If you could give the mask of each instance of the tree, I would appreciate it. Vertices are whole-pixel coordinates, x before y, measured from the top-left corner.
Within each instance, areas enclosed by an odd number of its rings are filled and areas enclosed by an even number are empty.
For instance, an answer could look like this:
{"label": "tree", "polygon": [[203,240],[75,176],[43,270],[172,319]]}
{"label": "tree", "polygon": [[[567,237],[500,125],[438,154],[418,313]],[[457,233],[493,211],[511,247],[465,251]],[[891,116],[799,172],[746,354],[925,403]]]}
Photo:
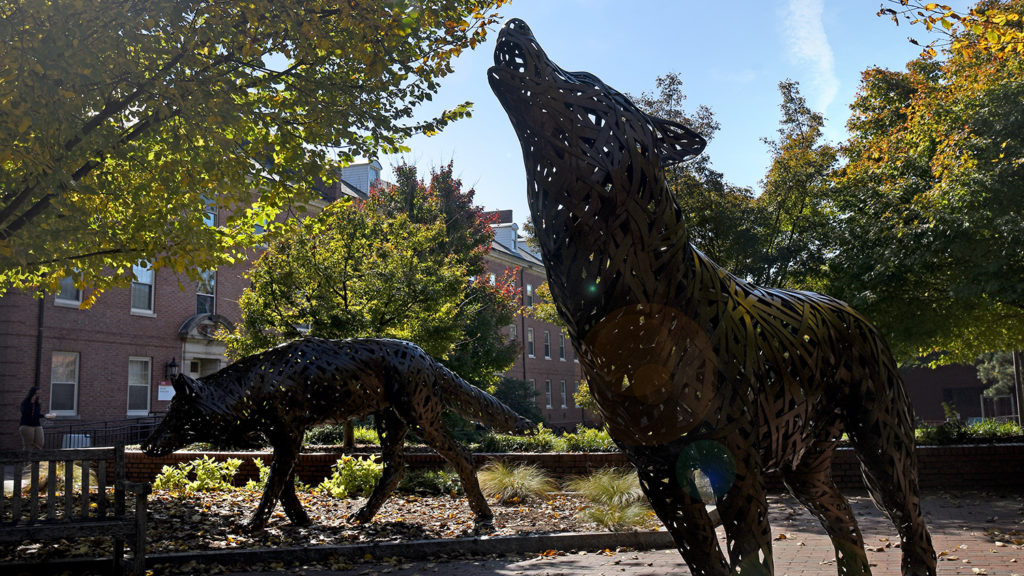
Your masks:
{"label": "tree", "polygon": [[535,401],[536,391],[528,381],[511,378],[501,377],[493,393],[497,398],[522,416],[534,422],[539,423],[543,421],[543,414],[537,406]]}
{"label": "tree", "polygon": [[[366,203],[339,201],[328,206],[319,214],[287,223],[248,273],[252,284],[241,296],[242,321],[228,339],[230,354],[238,358],[305,334],[327,338],[390,337],[412,341],[462,375],[482,387],[491,387],[516,358],[514,345],[502,339],[496,327],[512,323],[516,294],[509,284],[469,280],[473,272],[480,272],[492,236],[479,208],[472,205],[473,191],[464,192],[448,166],[434,174],[429,188],[417,179],[414,167],[399,167],[399,185],[372,192]],[[398,209],[399,205],[411,209],[411,214]]]}
{"label": "tree", "polygon": [[458,334],[451,351],[445,356],[448,366],[464,377],[484,386],[492,386],[497,382],[495,374],[508,370],[518,354],[515,345],[502,338],[500,329],[512,323],[516,314],[518,297],[511,271],[491,284],[484,281],[487,257],[493,238],[490,220],[479,207],[473,204],[475,190],[462,191],[462,182],[453,176],[453,163],[432,172],[428,185],[418,179],[415,167],[404,165],[396,169],[396,186],[375,195],[368,203],[372,208],[392,217],[407,214],[411,221],[423,225],[441,222],[445,231],[444,242],[436,244],[429,250],[433,258],[442,260],[451,258],[466,276],[476,280],[467,285],[460,304],[451,311],[447,323],[457,328]]}
{"label": "tree", "polygon": [[250,286],[239,299],[243,319],[228,340],[230,355],[236,358],[254,353],[305,334],[330,338],[365,337],[391,337],[414,341],[431,354],[442,357],[449,352],[458,328],[446,321],[460,302],[468,275],[453,257],[439,260],[429,253],[436,244],[444,242],[444,225],[417,225],[404,216],[387,217],[354,201],[339,201],[325,208],[320,214],[289,222],[249,271]]}
{"label": "tree", "polygon": [[851,136],[842,151],[848,162],[838,177],[834,195],[836,248],[828,266],[830,290],[870,316],[884,331],[901,359],[927,357],[934,364],[956,361],[969,362],[983,352],[1021,348],[1024,343],[1024,254],[1019,248],[1024,240],[1024,217],[1019,191],[1024,187],[1024,118],[1019,111],[1024,98],[1024,54],[997,58],[983,51],[951,53],[945,61],[923,58],[910,63],[906,72],[867,70],[848,125]]}
{"label": "tree", "polygon": [[756,200],[761,218],[759,234],[761,243],[760,255],[762,267],[755,279],[762,284],[779,287],[809,289],[821,289],[821,276],[828,254],[827,240],[830,228],[828,203],[832,173],[837,163],[837,150],[832,145],[822,142],[824,118],[821,114],[810,110],[799,91],[799,84],[791,79],[779,83],[782,117],[777,140],[764,139],[771,152],[772,163],[762,183],[762,193]]}
{"label": "tree", "polygon": [[[394,0],[364,3],[182,0],[8,1],[0,11],[0,138],[0,294],[9,287],[54,291],[62,278],[71,275],[79,286],[97,289],[129,283],[133,264],[193,273],[246,256],[254,226],[268,222],[280,208],[312,198],[315,185],[353,156],[401,150],[403,139],[415,133],[430,133],[469,113],[467,102],[422,123],[409,124],[417,105],[431,98],[456,55],[481,43],[503,0],[442,0],[425,4]],[[216,228],[204,224],[203,211],[212,205],[230,214],[226,225]]]}
{"label": "tree", "polygon": [[1015,378],[1012,352],[992,352],[984,354],[979,358],[976,365],[979,379],[988,386],[984,393],[988,397],[1008,395],[1015,393]]}
{"label": "tree", "polygon": [[[928,32],[937,32],[942,36],[923,46],[922,57],[935,58],[939,48],[962,54],[968,54],[974,51],[982,51],[998,57],[1024,54],[1024,29],[1021,25],[1020,1],[983,0],[965,13],[954,10],[950,6],[933,2],[922,2],[918,0],[886,0],[889,4],[898,5],[898,8],[881,8],[877,15],[890,17],[898,26],[901,20],[924,26]],[[921,45],[918,41],[911,38],[912,44]]]}
{"label": "tree", "polygon": [[[734,186],[726,182],[722,174],[712,168],[710,156],[706,152],[689,161],[666,169],[666,183],[673,192],[684,213],[691,242],[720,265],[741,276],[750,276],[759,269],[757,231],[751,223],[760,220],[751,190]],[[686,125],[710,142],[720,126],[707,106],[699,106],[693,114],[688,114],[684,108],[685,97],[680,76],[675,72],[656,78],[656,92],[645,92],[632,100],[648,114]]]}

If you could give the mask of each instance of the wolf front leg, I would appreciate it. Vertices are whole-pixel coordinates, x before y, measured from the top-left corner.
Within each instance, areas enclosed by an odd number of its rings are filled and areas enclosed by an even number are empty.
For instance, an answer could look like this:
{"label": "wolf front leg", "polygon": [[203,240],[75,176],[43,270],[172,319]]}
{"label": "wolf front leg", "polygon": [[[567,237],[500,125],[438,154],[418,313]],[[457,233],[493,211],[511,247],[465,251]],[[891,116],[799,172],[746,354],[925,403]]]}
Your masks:
{"label": "wolf front leg", "polygon": [[271,464],[268,479],[258,508],[247,526],[248,530],[255,532],[264,529],[278,501],[281,500],[286,513],[291,521],[297,525],[307,525],[311,522],[294,492],[295,465],[300,449],[302,435],[300,430],[298,434],[273,434],[270,439],[274,450],[274,458]]}
{"label": "wolf front leg", "polygon": [[376,514],[400,481],[405,471],[404,442],[409,426],[398,415],[393,409],[374,414],[374,420],[380,441],[384,468],[381,476],[364,506],[349,516],[349,520],[362,523],[370,521]]}
{"label": "wolf front leg", "polygon": [[680,553],[693,576],[726,576],[732,573],[718,543],[714,525],[699,494],[689,489],[688,479],[678,478],[675,464],[679,454],[663,447],[645,447],[638,450],[626,449],[627,454],[637,469],[641,487],[655,512],[673,538]]}

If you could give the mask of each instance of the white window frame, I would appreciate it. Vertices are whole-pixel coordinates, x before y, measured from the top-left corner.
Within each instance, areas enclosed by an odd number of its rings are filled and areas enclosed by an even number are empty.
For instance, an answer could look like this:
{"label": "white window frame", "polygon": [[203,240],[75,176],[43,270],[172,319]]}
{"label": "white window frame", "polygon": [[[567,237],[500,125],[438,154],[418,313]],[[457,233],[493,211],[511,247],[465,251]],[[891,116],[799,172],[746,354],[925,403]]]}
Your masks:
{"label": "white window frame", "polygon": [[551,380],[546,378],[545,383],[545,393],[546,409],[553,409],[552,400],[552,395]]}
{"label": "white window frame", "polygon": [[[133,268],[133,279],[130,290],[130,309],[132,314],[139,315],[154,315],[155,288],[155,272],[152,268],[135,265]],[[142,308],[136,307],[135,302],[135,295],[136,285],[143,286],[148,286],[149,290],[148,307]],[[149,283],[141,281],[148,276]]]}
{"label": "white window frame", "polygon": [[[76,352],[55,350],[51,352],[50,390],[49,399],[50,411],[58,416],[78,416],[78,411],[79,384],[80,376],[80,353]],[[56,380],[55,362],[59,354],[73,355],[74,359],[74,376],[71,381],[61,380]],[[53,400],[58,395],[54,393],[54,384],[59,385],[71,385],[73,390],[73,398],[72,402],[73,406],[70,410],[66,409],[55,409],[53,406]]]}
{"label": "white window frame", "polygon": [[530,327],[527,330],[527,349],[528,357],[533,358],[535,357],[535,347],[534,332],[534,328]]}
{"label": "white window frame", "polygon": [[[74,279],[70,276],[66,276],[60,280],[61,289],[54,295],[54,304],[59,306],[79,308],[82,302],[82,290],[74,286]],[[64,291],[67,287],[68,282],[70,284],[70,288],[74,290],[75,294],[75,298],[70,298],[64,297]]]}
{"label": "white window frame", "polygon": [[[201,313],[199,307],[199,300],[200,296],[204,296],[209,297],[211,301],[211,305],[208,313],[212,314],[216,314],[216,298],[217,276],[216,270],[202,270],[200,273],[200,279],[196,284],[196,312],[197,314]],[[212,293],[200,292],[200,289],[205,282],[204,275],[211,274]]]}
{"label": "white window frame", "polygon": [[533,289],[532,284],[527,283],[526,288],[526,307],[533,307]]}
{"label": "white window frame", "polygon": [[567,393],[566,382],[564,379],[560,381],[560,384],[561,408],[563,409],[567,408]]}
{"label": "white window frame", "polygon": [[[148,416],[151,408],[152,380],[152,359],[149,357],[139,357],[131,356],[129,358],[127,386],[126,411],[126,416]],[[131,391],[133,387],[145,387],[146,391],[146,409],[131,409]],[[145,384],[135,383],[132,382],[132,372],[131,367],[133,362],[144,363],[145,367],[143,373],[146,379]]]}
{"label": "white window frame", "polygon": [[204,203],[203,210],[203,218],[204,224],[210,227],[217,227],[218,206],[213,201],[213,199],[209,198],[204,195],[202,199]]}
{"label": "white window frame", "polygon": [[510,327],[509,336],[509,340],[513,342],[517,341],[517,328],[515,324],[511,324]]}
{"label": "white window frame", "polygon": [[544,334],[544,358],[550,361],[551,357],[550,353],[551,351],[551,344],[550,331],[545,329]]}
{"label": "white window frame", "polygon": [[559,354],[559,360],[563,362],[566,361],[566,338],[564,333],[560,333]]}

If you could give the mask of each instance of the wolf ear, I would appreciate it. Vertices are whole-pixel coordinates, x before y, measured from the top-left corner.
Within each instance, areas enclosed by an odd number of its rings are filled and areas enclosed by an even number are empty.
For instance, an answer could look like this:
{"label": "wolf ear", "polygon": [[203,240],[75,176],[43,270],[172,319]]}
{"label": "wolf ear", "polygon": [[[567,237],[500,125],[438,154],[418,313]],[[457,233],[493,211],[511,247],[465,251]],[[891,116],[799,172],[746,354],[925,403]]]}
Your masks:
{"label": "wolf ear", "polygon": [[184,374],[177,374],[172,380],[172,384],[176,396],[191,397],[196,395],[196,381],[190,377]]}
{"label": "wolf ear", "polygon": [[654,136],[662,167],[666,168],[686,160],[701,153],[706,145],[706,140],[694,131],[681,124],[652,116],[650,119],[653,126]]}

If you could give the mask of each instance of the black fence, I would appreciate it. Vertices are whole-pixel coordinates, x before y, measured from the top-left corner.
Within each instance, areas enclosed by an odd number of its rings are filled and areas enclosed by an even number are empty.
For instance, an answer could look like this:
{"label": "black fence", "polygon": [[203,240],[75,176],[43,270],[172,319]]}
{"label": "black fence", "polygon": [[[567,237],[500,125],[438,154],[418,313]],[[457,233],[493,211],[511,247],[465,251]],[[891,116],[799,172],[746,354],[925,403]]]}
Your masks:
{"label": "black fence", "polygon": [[103,447],[121,445],[139,444],[154,430],[163,418],[163,414],[149,417],[89,422],[44,427],[44,447],[48,449],[64,448]]}

